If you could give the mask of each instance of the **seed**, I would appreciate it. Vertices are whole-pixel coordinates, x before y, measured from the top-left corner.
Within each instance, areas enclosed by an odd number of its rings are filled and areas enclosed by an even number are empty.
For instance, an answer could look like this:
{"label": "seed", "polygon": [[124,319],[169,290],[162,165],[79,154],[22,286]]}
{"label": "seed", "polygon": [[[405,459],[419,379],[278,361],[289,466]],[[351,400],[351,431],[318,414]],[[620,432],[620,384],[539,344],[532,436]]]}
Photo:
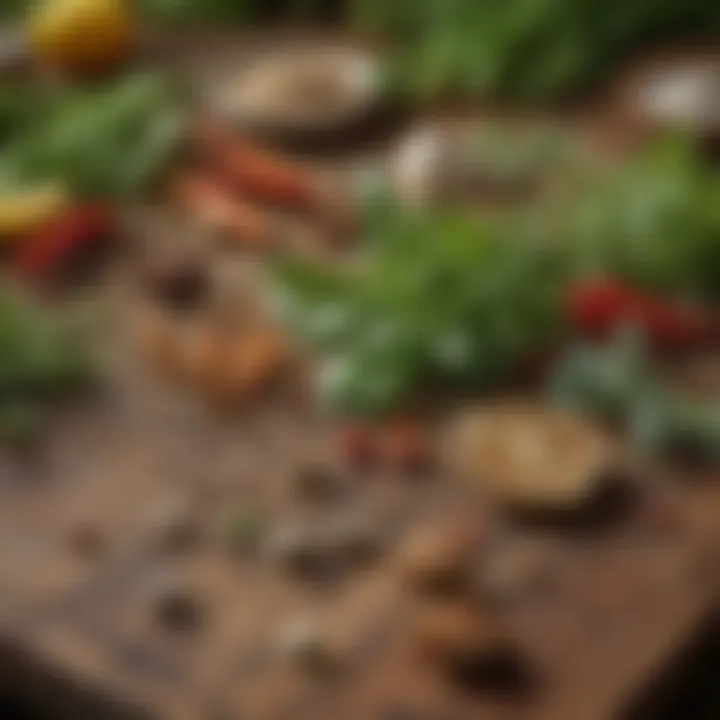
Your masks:
{"label": "seed", "polygon": [[206,271],[197,262],[183,261],[154,270],[150,273],[149,284],[152,293],[167,310],[183,312],[196,309],[206,301],[210,293],[210,280]]}
{"label": "seed", "polygon": [[202,610],[200,602],[191,589],[181,584],[169,583],[157,589],[154,603],[155,611],[161,623],[169,629],[183,632],[195,629],[200,623],[202,619]]}
{"label": "seed", "polygon": [[328,576],[338,569],[338,553],[324,534],[316,527],[305,524],[288,521],[277,526],[270,537],[268,548],[271,557],[280,564],[290,571],[304,577],[315,578],[323,578]]}
{"label": "seed", "polygon": [[311,500],[331,500],[341,496],[346,487],[344,480],[338,473],[329,468],[317,464],[305,466],[299,469],[295,477],[297,494]]}

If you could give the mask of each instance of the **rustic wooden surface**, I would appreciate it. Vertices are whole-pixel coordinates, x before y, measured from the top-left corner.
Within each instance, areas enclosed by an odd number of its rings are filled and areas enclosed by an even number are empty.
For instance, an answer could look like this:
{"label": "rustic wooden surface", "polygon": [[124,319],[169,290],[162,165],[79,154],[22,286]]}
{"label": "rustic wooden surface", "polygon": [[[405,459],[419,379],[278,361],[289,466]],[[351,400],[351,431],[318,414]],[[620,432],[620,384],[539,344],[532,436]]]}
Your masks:
{"label": "rustic wooden surface", "polygon": [[[128,218],[129,244],[86,297],[94,298],[92,334],[104,364],[104,391],[59,418],[41,447],[25,455],[0,457],[0,685],[29,697],[52,718],[136,717],[220,720],[226,718],[321,720],[461,720],[478,717],[549,720],[614,720],[624,711],[717,608],[720,539],[720,485],[711,478],[662,468],[651,472],[628,513],[596,529],[531,528],[498,514],[486,501],[443,471],[419,484],[391,474],[355,477],[348,505],[361,505],[388,528],[387,552],[374,566],[326,584],[300,582],[266,559],[240,558],[227,551],[220,532],[234,508],[253,508],[271,523],[309,512],[292,493],[293,473],[309,459],[332,458],[331,422],[294,389],[238,417],[215,416],[194,398],[158,380],[143,363],[132,327],[140,304],[137,271],[149,255],[177,244],[180,235],[192,243],[209,242],[202,233],[157,209],[144,209]],[[391,553],[393,543],[425,518],[468,507],[501,523],[501,543],[542,540],[556,569],[551,586],[500,608],[537,678],[536,687],[526,696],[500,697],[450,684],[411,651],[408,629],[416,606],[398,582]],[[282,625],[311,609],[347,654],[344,669],[330,680],[306,675],[275,650]],[[158,624],[151,602],[158,584],[170,578],[191,587],[203,608],[201,625],[190,633],[174,633]],[[202,528],[201,541],[192,551],[172,553],[162,546],[153,518],[161,506],[178,501],[192,503]],[[216,43],[211,46],[179,44],[181,61],[200,83],[248,48]],[[643,527],[644,508],[661,485],[672,488],[681,519],[678,530],[661,539]],[[262,263],[213,246],[208,261],[239,285],[257,276]],[[72,547],[72,534],[85,522],[99,527],[104,540],[98,557],[81,557]],[[319,523],[344,511],[343,503],[316,512]],[[349,160],[341,156],[336,162],[345,170]]]}

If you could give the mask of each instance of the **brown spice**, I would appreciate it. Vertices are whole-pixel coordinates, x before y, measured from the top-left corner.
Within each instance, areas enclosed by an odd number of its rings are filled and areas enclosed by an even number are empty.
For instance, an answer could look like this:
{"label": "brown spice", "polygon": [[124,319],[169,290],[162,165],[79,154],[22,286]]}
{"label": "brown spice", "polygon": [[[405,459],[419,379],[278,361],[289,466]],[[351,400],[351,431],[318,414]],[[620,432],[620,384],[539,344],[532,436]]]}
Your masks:
{"label": "brown spice", "polygon": [[482,612],[470,603],[464,601],[430,608],[421,612],[416,620],[415,633],[415,640],[419,651],[430,660],[446,669],[453,670],[490,661],[507,650],[511,643],[499,622]]}
{"label": "brown spice", "polygon": [[454,518],[445,523],[429,528],[424,528],[409,538],[399,551],[398,560],[399,571],[404,582],[416,592],[435,594],[443,594],[464,590],[471,587],[474,570],[474,561],[482,534],[480,525],[477,521],[464,518]]}

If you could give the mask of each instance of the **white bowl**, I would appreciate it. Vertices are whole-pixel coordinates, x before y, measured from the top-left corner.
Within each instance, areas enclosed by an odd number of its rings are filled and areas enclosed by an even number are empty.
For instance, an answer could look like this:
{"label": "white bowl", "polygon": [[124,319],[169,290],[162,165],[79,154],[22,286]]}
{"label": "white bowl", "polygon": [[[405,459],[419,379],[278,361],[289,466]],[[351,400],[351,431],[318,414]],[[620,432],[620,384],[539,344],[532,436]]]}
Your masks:
{"label": "white bowl", "polygon": [[634,115],[651,122],[665,126],[683,128],[696,131],[720,131],[720,59],[680,59],[651,66],[634,77],[624,88],[625,101]]}

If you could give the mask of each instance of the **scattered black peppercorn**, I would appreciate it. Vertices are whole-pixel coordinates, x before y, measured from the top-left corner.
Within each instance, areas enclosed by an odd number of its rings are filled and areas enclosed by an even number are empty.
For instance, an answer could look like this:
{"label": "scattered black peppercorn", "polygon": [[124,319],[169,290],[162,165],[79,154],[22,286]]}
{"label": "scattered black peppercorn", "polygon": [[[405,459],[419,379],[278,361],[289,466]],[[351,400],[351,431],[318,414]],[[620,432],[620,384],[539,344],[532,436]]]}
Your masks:
{"label": "scattered black peppercorn", "polygon": [[151,271],[149,285],[152,294],[162,305],[166,309],[171,311],[184,312],[195,310],[205,304],[210,293],[211,283],[206,270],[196,262],[185,261],[175,263],[170,266]]}
{"label": "scattered black peppercorn", "polygon": [[295,486],[298,495],[306,499],[316,501],[330,501],[339,498],[346,488],[342,476],[330,468],[317,464],[312,464],[301,467],[297,472]]}
{"label": "scattered black peppercorn", "polygon": [[195,629],[200,623],[202,619],[202,609],[199,600],[188,588],[174,585],[169,585],[160,589],[155,601],[157,615],[162,624],[169,629],[179,631],[187,631]]}

